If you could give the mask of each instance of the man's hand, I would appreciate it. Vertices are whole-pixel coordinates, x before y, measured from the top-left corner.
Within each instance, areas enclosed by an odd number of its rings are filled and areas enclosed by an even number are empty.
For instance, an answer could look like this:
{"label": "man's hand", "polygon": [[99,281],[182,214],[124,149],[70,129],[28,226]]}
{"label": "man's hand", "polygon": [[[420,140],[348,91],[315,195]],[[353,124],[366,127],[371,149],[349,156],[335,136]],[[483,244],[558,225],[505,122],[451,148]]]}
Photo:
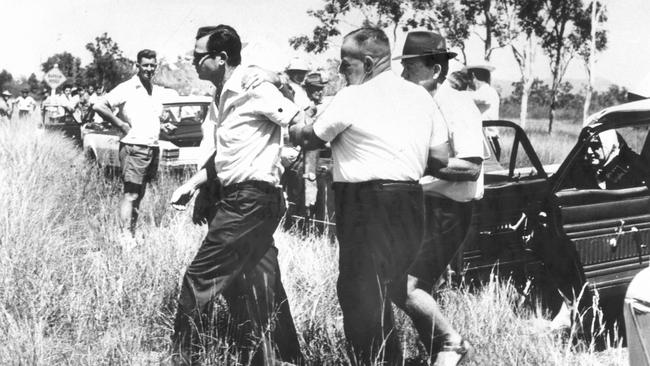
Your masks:
{"label": "man's hand", "polygon": [[282,84],[281,83],[280,78],[277,73],[273,72],[257,67],[251,67],[247,69],[246,74],[242,79],[242,88],[245,90],[253,89],[254,88],[265,82],[268,82],[278,87]]}
{"label": "man's hand", "polygon": [[177,129],[177,126],[171,123],[167,122],[161,125],[161,129],[163,129],[165,133],[170,133]]}
{"label": "man's hand", "polygon": [[177,210],[182,211],[186,209],[186,205],[191,199],[195,191],[194,187],[187,184],[183,184],[173,192],[172,196],[170,200],[170,204]]}

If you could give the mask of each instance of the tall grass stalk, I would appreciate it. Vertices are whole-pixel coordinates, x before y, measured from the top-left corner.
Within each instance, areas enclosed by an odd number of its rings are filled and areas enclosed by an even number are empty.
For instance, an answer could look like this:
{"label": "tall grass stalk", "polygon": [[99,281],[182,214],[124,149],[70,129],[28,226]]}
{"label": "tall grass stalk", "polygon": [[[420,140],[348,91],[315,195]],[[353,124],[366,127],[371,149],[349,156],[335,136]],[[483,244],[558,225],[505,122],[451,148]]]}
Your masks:
{"label": "tall grass stalk", "polygon": [[[121,187],[118,181],[105,178],[101,171],[85,161],[81,152],[63,136],[37,129],[35,121],[13,122],[0,126],[0,345],[0,365],[129,365],[158,364],[169,357],[169,340],[181,276],[205,234],[206,227],[192,226],[188,212],[175,212],[166,202],[179,181],[174,176],[162,175],[149,189],[142,204],[135,247],[121,241],[116,214]],[[445,289],[436,296],[453,323],[477,349],[470,365],[624,365],[624,349],[614,347],[602,354],[589,347],[577,349],[566,335],[543,331],[535,324],[542,319],[541,311],[519,304],[520,296],[511,284],[494,280],[479,290]],[[335,291],[338,256],[336,246],[327,239],[314,236],[303,238],[278,230],[276,237],[283,277],[304,354],[311,365],[346,365],[342,318]],[[238,359],[230,344],[216,342],[205,356],[208,364],[222,364]],[[415,332],[402,314],[403,325],[399,329],[408,357],[420,357]]]}

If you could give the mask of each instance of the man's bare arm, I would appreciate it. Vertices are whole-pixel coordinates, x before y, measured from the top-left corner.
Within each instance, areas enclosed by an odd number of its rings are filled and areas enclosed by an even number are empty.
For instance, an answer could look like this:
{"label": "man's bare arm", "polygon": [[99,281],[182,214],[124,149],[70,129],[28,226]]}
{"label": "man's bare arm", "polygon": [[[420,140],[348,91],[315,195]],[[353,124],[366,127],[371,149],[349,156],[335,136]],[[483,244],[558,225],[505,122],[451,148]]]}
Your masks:
{"label": "man's bare arm", "polygon": [[290,140],[294,145],[299,146],[306,150],[316,150],[325,147],[326,142],[321,139],[315,134],[312,123],[306,123],[308,118],[304,111],[300,111],[293,119],[289,126],[289,134]]}
{"label": "man's bare arm", "polygon": [[447,164],[444,164],[434,157],[430,157],[428,168],[428,173],[438,178],[450,181],[475,181],[480,177],[482,159],[479,157],[459,158],[449,157]]}
{"label": "man's bare arm", "polygon": [[174,208],[182,210],[192,197],[196,190],[206,183],[208,179],[208,172],[206,168],[202,168],[196,173],[186,182],[174,191],[170,200],[170,202]]}
{"label": "man's bare arm", "polygon": [[111,108],[107,101],[103,100],[105,101],[98,102],[93,105],[93,110],[106,120],[121,130],[126,134],[128,133],[131,127],[129,124],[119,118],[113,113]]}

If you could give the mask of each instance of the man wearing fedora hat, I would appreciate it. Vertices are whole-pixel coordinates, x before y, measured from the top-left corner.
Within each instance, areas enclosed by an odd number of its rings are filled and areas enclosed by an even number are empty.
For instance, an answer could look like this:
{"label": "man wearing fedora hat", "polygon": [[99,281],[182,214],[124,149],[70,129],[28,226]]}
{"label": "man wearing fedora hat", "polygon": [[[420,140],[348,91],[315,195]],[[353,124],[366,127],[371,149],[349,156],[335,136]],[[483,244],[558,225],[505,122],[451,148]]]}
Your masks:
{"label": "man wearing fedora hat", "polygon": [[[444,38],[434,32],[416,31],[407,35],[402,55],[394,59],[401,59],[403,67],[402,76],[409,81],[421,85],[430,93],[441,112],[449,132],[449,157],[447,166],[438,166],[427,173],[434,175],[421,179],[425,195],[425,208],[427,214],[425,240],[415,263],[409,273],[409,300],[418,303],[421,296],[431,290],[470,233],[474,232],[471,227],[472,202],[481,198],[483,193],[482,161],[485,156],[481,126],[480,112],[468,96],[452,88],[449,82],[445,82],[449,67],[449,62],[456,54],[447,50]],[[435,365],[454,365],[461,361],[470,348],[469,343],[453,328],[434,302],[432,310],[435,314],[433,327],[434,333],[429,346],[438,352]],[[422,306],[426,306],[428,302],[422,302]]]}
{"label": "man wearing fedora hat", "polygon": [[420,293],[424,307],[407,300],[407,275],[422,243],[424,217],[422,191],[418,181],[424,173],[428,157],[444,165],[447,157],[447,131],[434,102],[425,90],[398,77],[390,68],[390,47],[388,38],[382,30],[374,28],[360,28],[345,36],[342,44],[340,70],[348,85],[337,94],[313,124],[296,123],[289,128],[292,140],[309,149],[322,147],[325,142],[330,142],[333,156],[333,183],[337,219],[336,232],[339,244],[339,274],[337,292],[343,315],[344,330],[349,344],[350,362],[361,365],[380,364],[399,365],[403,363],[400,343],[393,322],[391,302],[403,309],[412,319],[421,336],[431,332],[433,326],[432,297],[426,292]]}

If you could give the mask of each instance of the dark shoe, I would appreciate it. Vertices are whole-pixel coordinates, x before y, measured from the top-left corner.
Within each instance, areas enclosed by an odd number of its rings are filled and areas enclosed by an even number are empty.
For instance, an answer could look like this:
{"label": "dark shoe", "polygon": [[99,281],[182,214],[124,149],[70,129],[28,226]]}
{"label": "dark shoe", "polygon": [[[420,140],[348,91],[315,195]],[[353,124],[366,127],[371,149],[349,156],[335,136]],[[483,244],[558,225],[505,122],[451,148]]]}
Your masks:
{"label": "dark shoe", "polygon": [[463,339],[459,343],[451,342],[444,342],[440,351],[437,355],[436,360],[433,366],[453,366],[460,365],[464,360],[468,359],[469,355],[472,353],[473,349],[470,343]]}

